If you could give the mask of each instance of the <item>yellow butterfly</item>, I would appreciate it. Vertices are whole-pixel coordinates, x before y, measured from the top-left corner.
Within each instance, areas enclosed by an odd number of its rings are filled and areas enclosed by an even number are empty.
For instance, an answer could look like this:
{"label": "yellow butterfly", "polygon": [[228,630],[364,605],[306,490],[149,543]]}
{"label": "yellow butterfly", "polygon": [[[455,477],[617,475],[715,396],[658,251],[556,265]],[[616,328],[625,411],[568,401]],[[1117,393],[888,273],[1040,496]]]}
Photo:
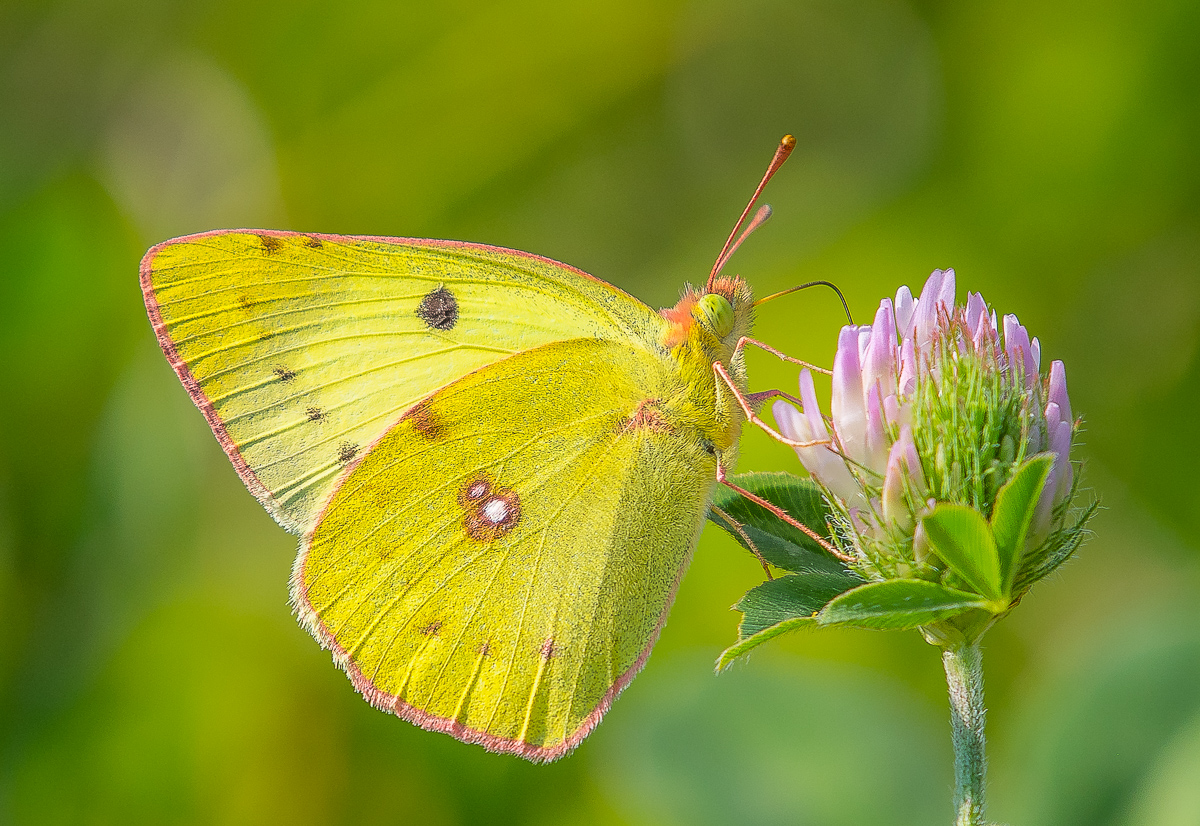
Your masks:
{"label": "yellow butterfly", "polygon": [[689,289],[675,307],[658,313],[607,283],[560,263],[522,252],[459,242],[245,230],[207,232],[153,246],[140,265],[145,301],[161,347],[248,487],[283,527],[303,537],[290,584],[297,615],[370,703],[425,728],[538,761],[555,759],[578,745],[648,658],[704,523],[713,486],[734,464],[741,427],[756,405],[747,399],[742,347],[752,321],[752,293],[743,280],[719,272],[741,239],[768,214],[765,207],[734,243],[761,190],[795,144],[787,135],[702,290]]}

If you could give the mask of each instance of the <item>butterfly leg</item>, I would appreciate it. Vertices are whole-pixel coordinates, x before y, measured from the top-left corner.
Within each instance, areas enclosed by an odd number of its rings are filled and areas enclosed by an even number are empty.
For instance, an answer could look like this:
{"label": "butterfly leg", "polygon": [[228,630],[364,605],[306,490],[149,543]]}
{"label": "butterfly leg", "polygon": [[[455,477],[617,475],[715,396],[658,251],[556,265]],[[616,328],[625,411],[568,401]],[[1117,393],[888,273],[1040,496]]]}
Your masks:
{"label": "butterfly leg", "polygon": [[[797,364],[823,374],[832,375],[832,371],[815,365],[809,362],[791,357],[776,349],[762,342],[744,335],[739,340],[734,350],[735,355],[741,352],[747,345],[752,345],[785,361]],[[750,405],[756,408],[768,399],[777,397],[785,399],[803,409],[803,402],[788,394],[776,389],[746,395],[746,399]]]}
{"label": "butterfly leg", "polygon": [[[757,407],[768,399],[776,397],[785,399],[801,408],[805,407],[802,401],[782,391],[775,389],[742,395],[733,385],[725,371],[718,364],[714,366],[723,378],[745,412],[748,407]],[[847,461],[851,461],[842,452],[839,446],[834,444],[832,440],[816,440],[800,443],[788,440],[766,425],[757,417],[747,412],[747,419],[762,429],[770,436],[776,440],[793,447],[805,447],[823,445]],[[832,375],[832,371],[789,356],[757,340],[743,336],[735,347],[735,354],[741,351],[749,343],[786,361],[798,364],[828,375]]]}
{"label": "butterfly leg", "polygon": [[[851,557],[844,554],[810,528],[792,517],[783,509],[775,505],[728,480],[723,466],[718,462],[717,471],[717,481],[763,507],[787,523],[802,531],[838,559],[847,562],[853,561]],[[786,438],[768,425],[754,413],[747,398],[739,391],[721,362],[714,362],[713,369],[734,396],[749,421],[753,423],[777,441],[792,447],[810,447],[830,444],[829,440],[796,441]]]}
{"label": "butterfly leg", "polygon": [[809,527],[798,521],[782,508],[728,480],[724,467],[718,462],[717,467],[717,481],[766,509],[781,520],[803,532],[820,545],[829,553],[844,562],[853,562],[853,558],[843,553]]}
{"label": "butterfly leg", "polygon": [[778,389],[745,394],[745,397],[750,406],[756,408],[760,407],[762,403],[771,398],[783,398],[802,408],[804,403],[800,400]]}
{"label": "butterfly leg", "polygon": [[739,340],[734,349],[734,355],[739,354],[744,349],[746,345],[752,345],[785,361],[796,364],[827,375],[832,375],[832,370],[817,366],[809,362],[791,357],[772,347],[764,343],[746,336],[742,336]]}
{"label": "butterfly leg", "polygon": [[737,388],[723,365],[719,362],[714,362],[713,369],[726,387],[732,392],[748,421],[761,429],[769,436],[782,444],[795,448],[804,448],[825,445],[830,445],[830,440],[818,440],[798,441],[787,438],[769,425],[754,412],[751,399],[756,403],[772,394],[785,395],[772,390],[767,394],[755,394],[749,397],[742,394]]}
{"label": "butterfly leg", "polygon": [[709,504],[710,510],[726,522],[739,536],[761,564],[769,580],[774,578],[771,572],[767,561],[744,530],[742,525],[735,520],[727,513],[714,505]]}

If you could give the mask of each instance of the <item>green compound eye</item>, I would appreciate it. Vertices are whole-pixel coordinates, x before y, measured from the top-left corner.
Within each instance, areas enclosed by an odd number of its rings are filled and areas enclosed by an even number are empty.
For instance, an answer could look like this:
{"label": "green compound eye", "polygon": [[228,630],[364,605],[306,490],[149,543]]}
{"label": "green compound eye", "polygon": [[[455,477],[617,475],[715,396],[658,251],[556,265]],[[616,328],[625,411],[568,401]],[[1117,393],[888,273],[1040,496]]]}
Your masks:
{"label": "green compound eye", "polygon": [[720,338],[725,338],[733,329],[733,309],[729,301],[721,295],[713,294],[705,294],[696,304],[693,314],[697,319],[701,321]]}

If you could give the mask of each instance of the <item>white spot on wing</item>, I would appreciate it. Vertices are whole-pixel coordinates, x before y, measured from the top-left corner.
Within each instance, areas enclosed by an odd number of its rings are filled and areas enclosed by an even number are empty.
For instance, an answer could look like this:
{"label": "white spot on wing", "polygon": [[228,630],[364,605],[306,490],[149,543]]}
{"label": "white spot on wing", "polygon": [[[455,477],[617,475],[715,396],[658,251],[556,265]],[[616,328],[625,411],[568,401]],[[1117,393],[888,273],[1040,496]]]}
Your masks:
{"label": "white spot on wing", "polygon": [[510,511],[509,504],[502,499],[498,498],[493,498],[484,504],[481,510],[483,517],[490,522],[494,524],[499,524],[503,522],[508,518]]}

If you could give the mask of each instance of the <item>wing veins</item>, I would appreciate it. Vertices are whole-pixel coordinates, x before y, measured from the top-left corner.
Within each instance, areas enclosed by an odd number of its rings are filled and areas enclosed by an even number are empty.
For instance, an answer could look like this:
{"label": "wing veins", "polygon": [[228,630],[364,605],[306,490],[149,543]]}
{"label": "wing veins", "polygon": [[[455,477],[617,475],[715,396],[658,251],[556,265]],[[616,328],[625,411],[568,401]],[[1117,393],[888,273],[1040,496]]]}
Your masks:
{"label": "wing veins", "polygon": [[[377,577],[375,583],[349,611],[347,618],[339,627],[333,636],[339,636],[347,621],[355,615],[386,582],[393,578],[397,569],[413,554],[410,553],[401,558],[397,558],[388,571],[380,573]],[[364,542],[372,536],[382,527],[402,515],[414,505],[408,505],[402,510],[390,515],[386,520],[375,526],[372,531],[342,553],[335,562],[341,562],[354,550],[361,547]],[[442,523],[441,527],[418,545],[414,552],[430,545],[438,534],[447,529],[457,519],[453,517]],[[511,453],[498,459],[485,467],[490,467],[512,457],[538,440],[531,439]],[[414,577],[409,580],[410,583],[415,583],[425,576],[434,565],[444,557],[437,557]],[[464,565],[447,576],[436,588],[432,589],[432,593],[436,593],[439,589],[444,588],[452,578],[462,571],[466,566]],[[532,492],[542,489],[553,474],[541,474],[546,478],[543,482],[527,489]],[[584,451],[580,451],[564,460],[559,467],[568,465],[578,457]],[[604,414],[599,414],[596,416],[575,420],[574,425],[585,423]],[[346,587],[324,609],[328,610],[346,591],[350,586]],[[364,485],[375,478],[379,473],[383,472],[382,468],[362,483]],[[406,628],[418,611],[414,611],[412,615],[401,626]],[[462,439],[470,439],[478,434],[469,434]],[[448,487],[448,483],[434,489],[439,490]],[[364,641],[360,639],[355,645],[356,649]],[[526,477],[524,481],[528,481],[531,477]],[[504,431],[490,431],[494,433]],[[545,532],[544,528],[543,533],[543,542]],[[417,610],[423,607],[424,602]],[[397,599],[403,598],[401,594]]]}
{"label": "wing veins", "polygon": [[[279,349],[222,370],[215,371],[205,376],[205,382],[246,369],[250,366],[268,360],[277,359],[283,354],[309,348],[318,345],[326,345],[337,342],[377,338],[396,338],[404,336],[427,333],[423,331],[388,330],[379,332],[357,333],[350,335],[342,335],[308,341],[289,347]],[[189,366],[208,358],[241,348],[253,348],[263,340],[257,339],[246,339],[187,358]],[[485,345],[459,343],[454,347],[443,351],[421,354],[407,360],[414,360],[454,349],[472,349],[488,352],[499,352],[511,355],[512,351],[507,349],[489,347]],[[293,333],[319,326],[319,321],[271,334],[271,337]]]}
{"label": "wing veins", "polygon": [[[579,496],[587,482],[594,480],[601,469],[601,460],[592,463],[584,478],[580,480],[574,491],[567,497],[547,522],[552,523],[557,516],[564,510],[569,502]],[[578,686],[579,678],[583,665],[583,658],[579,658],[580,666],[576,670],[575,680],[572,684],[570,696],[572,700],[571,710],[574,710],[574,700]],[[603,456],[604,461],[609,459],[613,451],[619,443],[620,437],[616,436],[611,438]],[[607,568],[609,561],[607,556],[603,567]],[[597,602],[593,608],[593,620],[595,616]]]}
{"label": "wing veins", "polygon": [[[528,601],[532,591],[533,584],[537,577],[537,571],[540,567],[546,540],[553,518],[546,519],[546,527],[542,529],[537,560],[522,609],[521,619],[518,625],[517,641],[519,641],[523,631],[524,619],[527,612]],[[490,728],[507,688],[508,680],[516,654],[515,646],[514,651],[509,663],[497,702],[489,718],[487,728]],[[562,502],[554,513],[555,518],[566,508],[567,504],[579,494],[583,487],[584,482],[593,476],[598,463],[593,463],[592,468],[572,493]],[[615,438],[605,452],[605,457],[609,454],[616,443]]]}
{"label": "wing veins", "polygon": [[[407,256],[437,262],[453,259],[474,262],[486,271],[499,271],[501,276],[485,279],[456,277],[448,279],[444,275],[430,276],[412,271],[398,272],[379,272],[328,268],[331,275],[266,282],[254,282],[251,286],[263,286],[270,284],[321,282],[340,276],[370,278],[409,278],[431,282],[465,284],[498,285],[551,295],[536,284],[546,276],[531,268],[515,265],[511,261],[499,262],[471,254],[463,250],[439,250],[440,254],[431,254],[428,249],[415,245],[396,244],[396,250]],[[626,333],[630,333],[630,325],[614,313],[607,305],[586,294],[580,285],[587,284],[603,291],[606,287],[615,290],[597,279],[593,280],[574,270],[561,265],[570,278],[549,279],[553,284],[576,297],[576,306],[582,305],[602,310],[609,321]],[[191,279],[181,279],[163,287],[183,286],[209,278],[218,277],[224,273],[218,272]],[[228,259],[234,266],[231,271],[234,275],[239,268],[235,265],[244,259],[259,260],[250,254]],[[532,284],[509,277],[505,271],[519,273],[532,280]],[[309,267],[314,265],[279,260],[278,266]],[[163,272],[182,266],[177,264],[153,271]],[[351,257],[339,257],[345,261],[362,266]],[[237,285],[208,292],[240,289]],[[215,246],[196,243],[202,248],[221,249]],[[330,249],[322,248],[326,257],[333,257]],[[210,266],[212,262],[194,262],[200,266]],[[637,302],[653,318],[653,311]],[[375,251],[377,255],[392,254]],[[636,300],[618,293],[632,301]]]}
{"label": "wing veins", "polygon": [[[478,610],[491,590],[510,554],[512,546],[508,545],[505,549],[502,557],[499,561],[490,581],[472,607],[470,616],[458,638],[460,642],[478,614]],[[431,589],[430,600],[434,594],[448,586],[451,580],[460,574],[482,555],[482,552],[469,562],[463,565],[446,576],[435,588]],[[430,689],[430,696],[434,695],[444,673],[449,664],[450,655],[443,662],[441,668]],[[542,473],[543,481],[526,488],[530,492],[539,491],[545,487],[549,480],[556,473]],[[559,468],[569,465],[578,459],[583,453],[587,452],[586,449],[577,452],[560,463]],[[553,517],[547,520],[547,527],[542,529],[541,536],[539,554],[543,552],[545,539],[549,529],[549,524],[554,521]],[[520,640],[521,630],[520,625],[514,644],[514,649]],[[540,557],[538,562],[535,566],[535,572],[530,584],[536,579],[536,571],[541,565]],[[427,599],[412,615],[413,618],[428,601]],[[552,628],[557,622],[557,609],[554,619],[551,624]],[[566,507],[565,502],[559,509],[555,516]],[[535,477],[527,476],[523,481],[527,482]],[[511,458],[515,452],[503,458]],[[589,420],[578,420],[577,423],[581,423]],[[510,659],[510,671],[513,660]],[[500,696],[503,697],[503,688]],[[492,719],[489,718],[489,726]],[[527,594],[526,605],[528,600]],[[492,716],[494,717],[495,709]]]}
{"label": "wing veins", "polygon": [[[493,461],[476,466],[473,470],[492,467],[511,458],[535,443],[544,439],[547,433],[557,433],[594,420],[606,416],[606,412],[574,420],[560,427],[542,432],[526,441],[508,453],[498,457]],[[359,540],[359,544],[371,538],[381,529],[404,514],[416,504],[416,501],[400,510],[393,512],[373,526],[371,530]],[[502,430],[482,431],[477,430],[454,439],[454,441],[466,441],[477,437],[481,434],[494,434],[507,432]],[[366,479],[346,495],[352,495],[375,478],[380,473],[385,472],[382,468]],[[450,484],[445,482],[432,490],[439,491],[447,488]],[[431,446],[421,453],[442,448],[443,445]],[[458,478],[462,478],[467,474],[460,474]]]}
{"label": "wing veins", "polygon": [[[300,313],[321,311],[339,307],[366,304],[393,303],[403,303],[419,297],[415,295],[404,295],[400,296],[373,297],[298,306],[266,313],[256,313],[224,325],[213,330],[173,339],[178,346],[212,334],[217,330],[224,331],[240,326]],[[172,317],[170,324],[174,326],[181,325],[224,314],[234,314],[248,312],[241,304],[230,304],[184,317]],[[295,302],[298,297],[281,297],[265,299],[258,303]]]}
{"label": "wing veins", "polygon": [[[327,389],[343,382],[368,375],[372,372],[395,367],[404,364],[407,360],[396,360],[370,368],[348,376],[342,376],[320,384],[314,385],[301,391],[285,397],[270,405],[243,412],[223,420],[228,424],[279,405],[300,400],[314,392]],[[271,377],[265,377],[257,382],[236,387],[219,396],[210,396],[209,399],[214,405],[224,403],[235,396],[261,389],[277,381],[278,377],[272,373]],[[455,342],[451,347],[414,356],[410,360],[436,356],[456,351],[470,346]],[[321,370],[339,361],[343,356],[336,357],[312,363],[305,366],[306,371]],[[505,351],[505,355],[510,355],[515,351]],[[208,383],[212,377],[207,377],[203,380]]]}
{"label": "wing veins", "polygon": [[[412,555],[411,553],[402,558],[396,559],[390,570],[377,575],[376,582],[372,587],[370,591],[366,592],[363,596],[351,609],[347,617],[347,621],[355,615],[369,599],[377,593],[378,589],[391,580],[395,573],[397,567],[399,567]],[[485,554],[487,549],[483,548],[471,561],[460,566],[445,577],[435,588],[431,589],[430,597],[420,604],[404,622],[401,627],[406,629],[416,615],[440,589],[444,588],[451,580],[476,560]],[[417,582],[422,579],[437,562],[444,558],[444,555],[435,558],[414,577],[409,580],[410,586],[403,594],[399,595],[390,603],[387,610],[406,594],[411,590],[411,584]],[[436,536],[446,529],[457,520],[457,517],[453,517],[443,522],[438,530],[433,533],[426,539],[421,542],[414,551],[430,546],[433,542]],[[365,536],[356,544],[350,546],[350,550],[361,547],[364,541],[376,532],[372,530],[372,533]],[[545,486],[546,482],[543,482],[527,490],[536,491]],[[337,561],[344,560],[351,551],[348,550],[340,556]],[[562,463],[562,465],[568,464],[575,458],[577,458],[577,455],[569,458]],[[335,599],[339,599],[351,586],[348,585]],[[342,629],[346,625],[344,620],[335,636],[339,636]],[[355,650],[366,640],[360,639],[354,646]],[[534,440],[530,440],[523,447],[518,449],[518,451],[531,444]],[[372,628],[377,625],[380,620],[378,619],[371,624]],[[396,516],[391,516],[386,522],[392,521]],[[330,602],[326,607],[327,610],[334,603]],[[591,419],[579,420],[577,422],[582,422],[590,420]],[[364,637],[369,635],[370,631],[366,631]],[[552,474],[544,474],[549,478]],[[513,454],[509,454],[509,456],[504,458],[510,458]],[[400,516],[401,511],[395,515]],[[530,478],[526,476],[526,481]],[[444,484],[442,488],[447,487]]]}

